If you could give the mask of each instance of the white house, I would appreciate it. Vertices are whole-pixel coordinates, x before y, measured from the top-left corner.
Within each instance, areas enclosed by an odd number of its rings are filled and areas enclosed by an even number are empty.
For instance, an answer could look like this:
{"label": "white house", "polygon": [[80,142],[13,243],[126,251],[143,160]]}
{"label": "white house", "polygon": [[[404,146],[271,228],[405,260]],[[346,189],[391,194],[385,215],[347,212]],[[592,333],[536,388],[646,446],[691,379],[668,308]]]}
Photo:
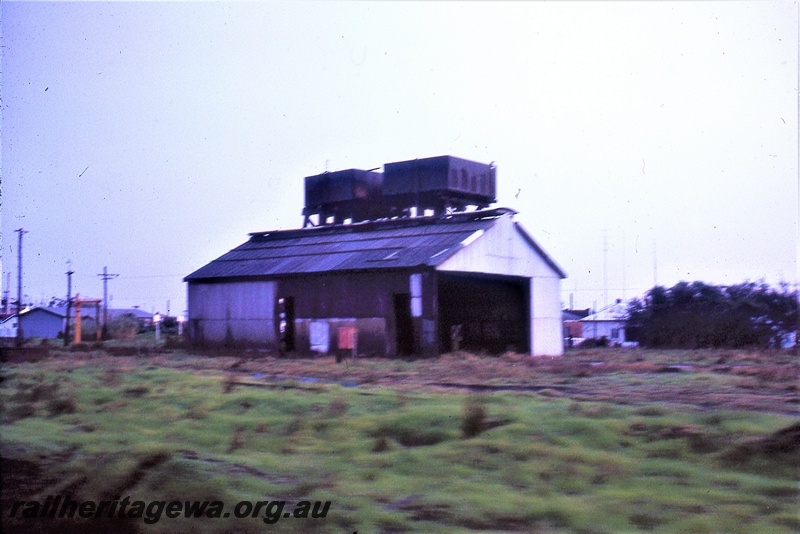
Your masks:
{"label": "white house", "polygon": [[626,305],[618,299],[615,303],[594,313],[580,320],[582,324],[582,334],[584,338],[591,339],[599,339],[604,337],[612,344],[624,343],[625,339],[625,334],[626,322],[628,315]]}

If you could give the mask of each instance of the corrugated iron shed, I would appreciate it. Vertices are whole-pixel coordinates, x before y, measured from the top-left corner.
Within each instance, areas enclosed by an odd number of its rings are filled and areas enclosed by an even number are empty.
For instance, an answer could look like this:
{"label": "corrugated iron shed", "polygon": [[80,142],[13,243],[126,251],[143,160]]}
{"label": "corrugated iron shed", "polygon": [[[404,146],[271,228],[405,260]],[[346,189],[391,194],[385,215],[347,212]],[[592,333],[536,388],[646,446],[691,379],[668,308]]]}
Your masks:
{"label": "corrugated iron shed", "polygon": [[294,230],[252,233],[250,240],[187,276],[184,281],[205,280],[219,278],[269,276],[344,271],[366,271],[405,268],[420,266],[436,266],[455,252],[464,241],[477,232],[485,230],[493,224],[497,218],[515,212],[506,208],[454,214],[442,218],[424,217],[386,220],[346,225],[324,226]]}

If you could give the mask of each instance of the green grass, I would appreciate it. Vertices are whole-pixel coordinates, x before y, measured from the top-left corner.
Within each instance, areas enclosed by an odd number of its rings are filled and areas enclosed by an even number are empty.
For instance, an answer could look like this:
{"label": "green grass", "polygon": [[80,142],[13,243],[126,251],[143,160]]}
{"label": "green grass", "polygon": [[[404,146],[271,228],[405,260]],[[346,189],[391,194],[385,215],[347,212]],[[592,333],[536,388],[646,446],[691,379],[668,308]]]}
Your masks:
{"label": "green grass", "polygon": [[[798,529],[798,463],[784,456],[751,455],[736,464],[724,460],[739,443],[760,438],[796,422],[789,416],[750,412],[707,412],[660,403],[641,406],[580,402],[525,393],[498,393],[476,397],[454,394],[415,393],[287,382],[291,389],[236,386],[226,394],[223,378],[149,366],[123,371],[87,367],[43,374],[32,363],[6,367],[1,391],[3,457],[38,465],[42,488],[16,488],[18,499],[61,493],[71,482],[74,496],[99,500],[119,493],[143,500],[223,500],[229,507],[240,500],[291,499],[332,500],[330,512],[324,521],[283,519],[271,527],[279,531],[354,532],[404,531],[437,532],[480,530],[604,532],[642,531],[693,532],[749,531],[792,532]],[[144,532],[201,531],[265,531],[261,520],[163,519],[154,525],[135,523]],[[464,419],[478,404],[482,411],[477,417],[487,429],[465,440]],[[414,364],[395,363],[392,372],[401,372]]]}

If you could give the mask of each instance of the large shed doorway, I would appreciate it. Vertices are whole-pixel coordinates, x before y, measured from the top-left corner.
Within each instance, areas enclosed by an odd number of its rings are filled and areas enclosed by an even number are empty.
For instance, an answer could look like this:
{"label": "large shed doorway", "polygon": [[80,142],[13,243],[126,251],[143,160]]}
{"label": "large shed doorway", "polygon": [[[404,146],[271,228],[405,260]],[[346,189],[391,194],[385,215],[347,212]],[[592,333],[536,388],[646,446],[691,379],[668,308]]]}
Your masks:
{"label": "large shed doorway", "polygon": [[530,284],[528,278],[518,277],[439,272],[438,287],[439,329],[442,352],[453,351],[452,333],[458,332],[460,349],[479,352],[500,353],[509,350],[525,353],[529,352],[529,340],[530,318],[529,306]]}
{"label": "large shed doorway", "polygon": [[404,356],[410,355],[414,353],[414,334],[413,321],[411,313],[411,295],[408,293],[398,293],[393,295],[393,299],[395,319],[396,341],[397,354]]}

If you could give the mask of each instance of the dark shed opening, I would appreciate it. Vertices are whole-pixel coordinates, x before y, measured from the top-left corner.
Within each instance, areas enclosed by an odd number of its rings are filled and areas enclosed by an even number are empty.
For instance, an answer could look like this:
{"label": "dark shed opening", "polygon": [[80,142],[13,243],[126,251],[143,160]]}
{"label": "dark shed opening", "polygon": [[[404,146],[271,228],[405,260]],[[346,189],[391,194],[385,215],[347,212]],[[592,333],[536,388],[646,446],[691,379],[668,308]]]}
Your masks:
{"label": "dark shed opening", "polygon": [[291,352],[295,351],[295,304],[294,297],[289,296],[277,299],[277,312],[276,316],[278,323],[278,331],[280,343],[280,348],[281,352]]}
{"label": "dark shed opening", "polygon": [[519,352],[529,352],[529,279],[521,277],[494,276],[447,273],[440,272],[438,284],[439,329],[442,352],[453,351],[452,333],[459,332],[460,338],[459,349],[486,352],[498,354],[510,349]]}
{"label": "dark shed opening", "polygon": [[399,293],[393,295],[396,333],[396,341],[397,353],[400,355],[410,355],[415,353],[414,332],[412,315],[411,314],[411,295],[408,293]]}

